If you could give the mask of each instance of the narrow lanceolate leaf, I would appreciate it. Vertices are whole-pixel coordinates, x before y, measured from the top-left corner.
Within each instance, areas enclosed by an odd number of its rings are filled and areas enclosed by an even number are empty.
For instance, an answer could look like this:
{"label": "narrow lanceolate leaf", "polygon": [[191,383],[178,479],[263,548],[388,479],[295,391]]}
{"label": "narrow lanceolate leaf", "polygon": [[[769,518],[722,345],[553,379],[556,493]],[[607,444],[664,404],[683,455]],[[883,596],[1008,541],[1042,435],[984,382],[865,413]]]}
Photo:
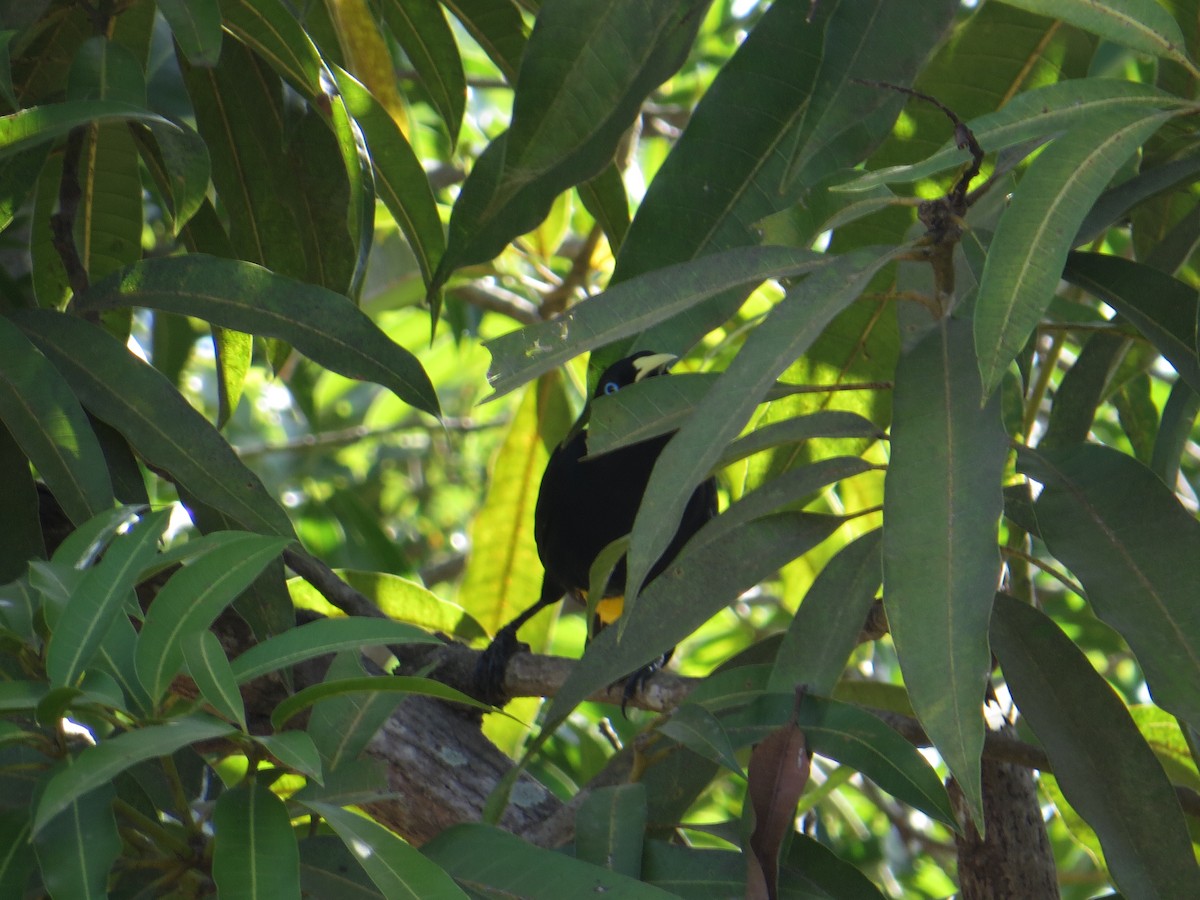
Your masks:
{"label": "narrow lanceolate leaf", "polygon": [[781,692],[804,684],[815,695],[830,695],[841,676],[851,652],[858,643],[858,637],[881,582],[881,531],[877,529],[848,544],[829,561],[808,590],[780,645],[768,683],[770,690]]}
{"label": "narrow lanceolate leaf", "polygon": [[[822,174],[840,168],[852,168],[889,133],[903,98],[851,83],[857,78],[907,85],[913,79],[926,53],[940,40],[958,5],[944,0],[908,5],[879,0],[831,3],[773,3],[713,81],[646,193],[621,247],[613,277],[614,284],[670,264],[761,241],[755,222],[794,205]],[[640,345],[664,352],[682,352],[734,314],[742,299],[736,291],[723,291],[677,320],[662,323],[640,339]],[[626,343],[598,362],[601,368],[628,352]],[[786,177],[794,159],[802,166],[798,177]]]}
{"label": "narrow lanceolate leaf", "polygon": [[170,27],[172,35],[192,65],[214,66],[220,55],[222,30],[221,25],[221,12],[217,0],[158,0],[158,8]]}
{"label": "narrow lanceolate leaf", "polygon": [[125,347],[102,329],[79,318],[43,310],[25,310],[10,316],[64,375],[75,394],[89,411],[119,431],[146,462],[167,472],[189,493],[233,518],[244,527],[272,534],[292,535],[292,528],[286,514],[268,493],[256,475],[241,462],[225,440],[159,372],[129,353]]}
{"label": "narrow lanceolate leaf", "polygon": [[398,836],[369,818],[328,803],[313,803],[305,804],[327,822],[362,866],[381,893],[390,900],[424,900],[431,898],[453,900],[468,897],[447,873]]}
{"label": "narrow lanceolate leaf", "polygon": [[1025,9],[1038,14],[1061,20],[1133,50],[1173,60],[1183,65],[1196,75],[1196,69],[1187,55],[1185,38],[1176,20],[1163,5],[1155,0],[1002,0],[1007,4]]}
{"label": "narrow lanceolate leaf", "polygon": [[323,65],[319,52],[295,15],[281,0],[219,0],[225,28],[246,45],[251,47],[277,71],[308,97],[314,97],[322,93],[321,80]]}
{"label": "narrow lanceolate leaf", "polygon": [[464,111],[467,93],[465,74],[454,35],[437,0],[388,0],[382,9],[385,20],[416,70],[422,86],[446,127],[452,147],[456,143]]}
{"label": "narrow lanceolate leaf", "polygon": [[444,282],[455,268],[495,257],[511,239],[535,227],[544,218],[558,193],[598,174],[606,167],[646,96],[679,68],[703,17],[704,0],[622,0],[601,6],[586,0],[563,0],[541,7],[523,56],[515,94],[511,128],[490,144],[463,185],[451,219],[447,252],[435,278],[435,285]]}
{"label": "narrow lanceolate leaf", "polygon": [[693,488],[705,479],[723,452],[749,420],[756,407],[783,372],[810,347],[832,319],[859,296],[875,273],[902,251],[895,249],[866,248],[842,255],[792,288],[753,332],[728,369],[664,449],[650,479],[632,531],[627,573],[626,604],[627,611],[649,570],[671,541]]}
{"label": "narrow lanceolate leaf", "polygon": [[565,897],[613,896],[628,900],[666,900],[678,896],[629,877],[560,853],[541,848],[499,828],[480,824],[464,824],[451,827],[422,847],[422,853],[443,868],[459,882],[471,885],[475,893],[490,896],[522,897],[526,900],[561,900]]}
{"label": "narrow lanceolate leaf", "polygon": [[112,486],[99,444],[83,410],[63,376],[8,319],[0,319],[0,418],[29,461],[33,464],[71,520],[77,525],[114,504]]}
{"label": "narrow lanceolate leaf", "polygon": [[251,263],[196,254],[143,261],[86,292],[85,308],[98,311],[127,307],[145,307],[197,317],[227,328],[285,340],[318,363],[347,377],[372,381],[392,390],[404,401],[435,415],[439,410],[436,394],[418,359],[390,339],[346,297],[323,288],[284,277]]}
{"label": "narrow lanceolate leaf", "polygon": [[129,600],[141,574],[157,552],[157,545],[171,513],[165,509],[150,514],[129,532],[116,537],[97,564],[86,571],[56,623],[47,648],[46,671],[54,686],[74,686],[100,646],[117,616],[125,615],[124,604]]}
{"label": "narrow lanceolate leaf", "polygon": [[944,319],[902,359],[896,373],[891,453],[884,491],[883,577],[885,608],[905,683],[916,714],[964,792],[978,827],[983,818],[979,761],[986,729],[981,710],[990,662],[986,628],[1000,567],[996,528],[1003,508],[1002,477],[1008,446],[996,394],[985,405],[968,322]]}
{"label": "narrow lanceolate leaf", "polygon": [[1057,452],[1022,450],[1017,460],[1022,472],[1046,486],[1034,506],[1039,528],[1050,552],[1078,577],[1096,614],[1121,634],[1137,657],[1156,703],[1200,728],[1200,612],[1195,601],[1195,578],[1188,561],[1200,559],[1200,523],[1147,467],[1121,452],[1097,445],[1080,445]]}
{"label": "narrow lanceolate leaf", "polygon": [[1121,165],[1170,115],[1150,108],[1133,108],[1106,113],[1076,125],[1037,158],[1023,177],[1008,209],[1002,215],[984,265],[975,313],[975,339],[985,391],[988,395],[998,386],[1006,370],[1040,320],[1054,293],[1074,237],[1090,208]]}
{"label": "narrow lanceolate leaf", "polygon": [[183,662],[182,640],[190,634],[208,628],[220,612],[257,577],[267,563],[277,556],[288,543],[288,539],[233,532],[220,534],[212,548],[176,572],[158,593],[149,609],[138,637],[136,659],[138,675],[154,701],[160,700]]}
{"label": "narrow lanceolate leaf", "polygon": [[237,723],[243,730],[247,729],[244,705],[227,658],[218,638],[211,631],[203,630],[188,633],[180,644],[188,670],[205,701],[223,717]]}
{"label": "narrow lanceolate leaf", "polygon": [[523,49],[527,40],[526,27],[516,6],[509,3],[495,3],[490,0],[444,0],[443,4],[455,17],[484,51],[510,84],[515,83]]}
{"label": "narrow lanceolate leaf", "polygon": [[619,622],[628,623],[622,636],[617,627],[604,629],[589,645],[583,657],[553,699],[545,728],[550,731],[583,699],[662,655],[740,594],[830,536],[843,521],[837,517],[788,512],[753,520],[718,540],[706,541],[704,528],[687,544],[667,570],[648,584],[637,604],[623,614]]}
{"label": "narrow lanceolate leaf", "polygon": [[[494,461],[485,501],[471,527],[472,551],[460,595],[471,611],[490,635],[537,600],[541,588],[542,568],[534,541],[534,513],[542,475],[549,457],[545,435],[564,436],[571,425],[561,377],[548,376],[528,388]],[[521,631],[535,652],[542,652],[549,635],[551,617],[541,616]]]}
{"label": "narrow lanceolate leaf", "polygon": [[1198,356],[1197,321],[1200,298],[1195,288],[1164,272],[1142,263],[1110,255],[1078,252],[1070,254],[1063,276],[1110,305],[1133,324],[1174,367],[1184,381],[1200,394],[1200,360]]}
{"label": "narrow lanceolate leaf", "polygon": [[781,247],[746,247],[712,255],[696,261],[663,268],[611,287],[600,295],[576,305],[561,316],[546,322],[538,323],[484,342],[493,358],[488,377],[496,398],[582,353],[634,335],[722,291],[738,287],[752,287],[769,278],[792,277],[828,266],[829,258],[806,249]]}
{"label": "narrow lanceolate leaf", "polygon": [[414,151],[395,122],[378,100],[348,73],[334,68],[342,100],[360,128],[370,151],[371,162],[374,167],[377,192],[405,236],[421,270],[423,279],[429,284],[445,247],[444,230],[429,181]]}
{"label": "narrow lanceolate leaf", "polygon": [[120,773],[146,759],[168,755],[186,745],[227,735],[233,730],[229,725],[204,716],[172,719],[161,725],[154,725],[128,732],[84,749],[68,768],[63,769],[49,779],[38,803],[33,828],[35,834],[59,813],[85,794],[109,782]]}
{"label": "narrow lanceolate leaf", "polygon": [[647,813],[646,786],[637,782],[600,788],[590,791],[576,812],[575,845],[577,858],[633,878],[640,878]]}
{"label": "narrow lanceolate leaf", "polygon": [[237,684],[244,683],[262,675],[320,655],[371,646],[412,643],[439,643],[436,638],[407,623],[371,618],[344,617],[340,618],[322,618],[291,629],[255,645],[237,657],[232,663],[232,674]]}
{"label": "narrow lanceolate leaf", "polygon": [[[111,785],[101,784],[88,794],[77,798],[35,831],[33,845],[42,873],[42,884],[51,897],[70,897],[74,900],[100,900],[109,896],[109,876],[113,864],[122,851],[122,845],[112,808],[115,792]],[[14,885],[14,896],[23,896],[27,884]],[[27,843],[21,849],[28,854]]]}
{"label": "narrow lanceolate leaf", "polygon": [[92,123],[129,120],[160,124],[169,127],[176,127],[168,120],[142,107],[125,102],[101,99],[97,100],[74,100],[61,103],[27,108],[6,116],[0,116],[0,158],[5,158],[32,145],[65,135],[75,127]]}
{"label": "narrow lanceolate leaf", "polygon": [[213,841],[212,875],[221,896],[249,900],[286,900],[300,896],[299,853],[286,804],[259,780],[250,780],[222,794],[217,800],[213,813]]}
{"label": "narrow lanceolate leaf", "polygon": [[1200,897],[1200,876],[1177,797],[1159,762],[1134,723],[1125,704],[1097,672],[1077,646],[1046,616],[1016,599],[998,596],[992,621],[992,643],[1003,670],[1005,679],[1022,715],[1046,751],[1064,796],[1100,838],[1107,866],[1126,897]]}

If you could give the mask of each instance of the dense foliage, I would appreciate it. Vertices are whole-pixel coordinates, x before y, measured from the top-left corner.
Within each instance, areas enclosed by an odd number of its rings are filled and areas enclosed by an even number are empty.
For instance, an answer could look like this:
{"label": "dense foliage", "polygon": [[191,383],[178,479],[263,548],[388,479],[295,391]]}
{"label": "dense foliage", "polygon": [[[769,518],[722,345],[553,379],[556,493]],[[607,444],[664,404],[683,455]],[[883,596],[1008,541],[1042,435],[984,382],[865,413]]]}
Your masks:
{"label": "dense foliage", "polygon": [[[0,733],[0,896],[354,896],[887,897],[1200,896],[1200,703],[1198,343],[1200,4],[1194,0],[312,0],[0,0]],[[493,774],[470,744],[399,747],[376,733],[413,709],[462,729],[469,684],[420,654],[451,639],[476,649],[539,592],[531,516],[542,466],[581,409],[589,374],[639,347],[680,355],[674,374],[596,401],[588,422],[592,453],[673,431],[629,537],[626,615],[586,644],[581,616],[531,622],[522,639],[583,659],[564,673],[543,656],[530,663],[542,687],[484,720],[484,734],[523,765]],[[723,507],[659,578],[646,581],[694,486],[716,471]],[[663,676],[627,719],[589,698],[678,643],[681,677]],[[534,789],[556,815],[514,825]],[[443,761],[444,781],[418,768],[418,749]],[[472,813],[451,828],[435,816],[462,802]]]}

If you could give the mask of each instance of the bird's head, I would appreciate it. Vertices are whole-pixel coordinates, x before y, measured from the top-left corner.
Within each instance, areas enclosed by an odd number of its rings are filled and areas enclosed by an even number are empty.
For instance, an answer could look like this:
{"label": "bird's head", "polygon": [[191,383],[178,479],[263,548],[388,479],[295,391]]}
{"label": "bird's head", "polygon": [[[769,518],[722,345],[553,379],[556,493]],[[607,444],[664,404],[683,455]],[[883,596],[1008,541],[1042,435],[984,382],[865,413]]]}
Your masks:
{"label": "bird's head", "polygon": [[665,374],[669,366],[678,358],[671,354],[640,351],[609,366],[600,376],[593,397],[599,397],[616,392],[623,388],[647,378]]}

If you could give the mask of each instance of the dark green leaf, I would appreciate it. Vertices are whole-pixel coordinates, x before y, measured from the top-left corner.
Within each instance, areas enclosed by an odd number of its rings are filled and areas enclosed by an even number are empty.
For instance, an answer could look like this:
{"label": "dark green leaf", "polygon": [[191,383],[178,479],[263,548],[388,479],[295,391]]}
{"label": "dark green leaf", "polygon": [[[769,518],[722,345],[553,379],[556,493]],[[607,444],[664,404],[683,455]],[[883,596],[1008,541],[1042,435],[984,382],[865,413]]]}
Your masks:
{"label": "dark green leaf", "polygon": [[968,322],[945,319],[901,360],[896,376],[890,463],[885,481],[883,551],[883,594],[890,630],[914,710],[964,792],[977,824],[983,821],[979,763],[985,729],[982,708],[990,659],[986,635],[993,594],[999,577],[998,523],[1003,507],[1002,478],[1009,442],[1001,421],[998,394],[985,403]]}
{"label": "dark green leaf", "polygon": [[38,471],[67,515],[77,524],[112,506],[113,496],[111,483],[98,442],[83,411],[65,379],[8,319],[0,319],[0,415],[6,428]]}
{"label": "dark green leaf", "polygon": [[1160,765],[1133,722],[1123,701],[1095,671],[1080,649],[1047,617],[1022,602],[1002,595],[997,598],[992,623],[992,640],[1008,685],[1021,712],[1047,752],[1064,795],[1100,837],[1107,865],[1119,887],[1130,897],[1185,897],[1200,894],[1200,877],[1178,801]]}
{"label": "dark green leaf", "polygon": [[126,348],[103,330],[76,317],[45,311],[27,311],[16,313],[11,317],[52,361],[88,410],[120,432],[147,463],[170,473],[180,486],[231,516],[244,526],[268,533],[291,535],[292,527],[285,513],[270,497],[255,474],[240,461],[226,441],[161,374],[129,353]]}
{"label": "dark green leaf", "polygon": [[433,414],[438,414],[437,394],[416,357],[394,342],[345,297],[315,285],[295,281],[250,263],[196,254],[143,261],[90,290],[82,302],[87,309],[101,310],[141,306],[199,317],[229,329],[283,339],[319,363],[348,377],[373,381],[395,392],[402,400]]}
{"label": "dark green leaf", "polygon": [[320,655],[375,645],[418,643],[438,643],[436,638],[409,624],[381,619],[353,618],[329,618],[306,623],[255,645],[241,654],[231,664],[236,683],[243,683],[259,676]]}
{"label": "dark green leaf", "polygon": [[1109,255],[1093,253],[1071,253],[1062,276],[1110,305],[1137,328],[1174,367],[1179,374],[1195,391],[1200,392],[1200,359],[1197,355],[1197,312],[1200,307],[1200,296],[1194,288],[1166,273],[1144,264]]}
{"label": "dark green leaf", "polygon": [[382,6],[384,19],[416,70],[422,86],[432,102],[448,132],[451,146],[456,143],[465,105],[467,92],[465,75],[455,39],[439,3],[434,0],[388,0]]}
{"label": "dark green leaf", "polygon": [[654,562],[660,557],[676,531],[686,502],[696,485],[706,478],[726,447],[746,425],[759,402],[789,365],[803,354],[836,315],[856,299],[876,273],[902,251],[897,249],[866,248],[843,254],[793,287],[751,334],[722,377],[663,450],[649,482],[631,533],[631,546],[627,562],[626,603],[628,608]]}
{"label": "dark green leaf", "polygon": [[[43,819],[35,827],[33,844],[41,870],[43,883],[50,896],[87,900],[109,897],[108,886],[109,872],[123,848],[111,807],[116,794],[110,785],[98,785],[89,794],[76,798],[48,821]],[[22,885],[16,896],[21,896],[26,885]]]}
{"label": "dark green leaf", "polygon": [[127,732],[84,749],[69,766],[59,771],[48,780],[38,804],[33,826],[35,835],[56,816],[81,797],[112,780],[116,775],[143,760],[168,755],[187,745],[227,735],[234,730],[226,724],[204,716],[172,719],[162,725],[153,725]]}
{"label": "dark green leaf", "polygon": [[1031,164],[998,225],[990,245],[975,306],[975,340],[986,395],[992,393],[1044,313],[1060,279],[1072,241],[1090,208],[1119,168],[1171,115],[1149,106],[1119,108],[1083,121],[1057,140]]}
{"label": "dark green leaf", "polygon": [[1038,525],[1049,550],[1079,578],[1097,615],[1120,633],[1137,656],[1157,705],[1200,725],[1200,610],[1195,602],[1195,580],[1184,560],[1200,559],[1200,523],[1148,468],[1116,450],[1096,445],[1081,445],[1056,452],[1022,450],[1017,458],[1020,470],[1045,486],[1035,506]]}
{"label": "dark green leaf", "polygon": [[170,27],[174,38],[192,65],[201,66],[215,66],[220,55],[222,31],[221,26],[221,12],[217,0],[158,0],[157,6]]}
{"label": "dark green leaf", "polygon": [[740,248],[676,266],[669,266],[613,287],[599,295],[577,305],[552,321],[539,323],[484,342],[493,358],[488,378],[497,397],[585,352],[633,335],[727,289],[756,285],[769,278],[791,277],[818,270],[830,264],[827,258],[806,249],[774,247]]}
{"label": "dark green leaf", "polygon": [[643,841],[646,825],[646,792],[643,784],[633,783],[595,789],[588,794],[576,813],[575,844],[576,858],[634,879],[640,878],[643,852]]}
{"label": "dark green leaf", "polygon": [[300,896],[299,871],[299,854],[288,811],[283,801],[258,780],[249,780],[219,796],[213,811],[213,832],[212,875],[221,896],[241,900],[290,900]]}
{"label": "dark green leaf", "polygon": [[181,648],[188,671],[205,701],[223,717],[238,724],[243,731],[247,730],[244,705],[227,658],[219,640],[210,630],[188,632],[181,641]]}
{"label": "dark green leaf", "polygon": [[371,879],[388,900],[420,900],[467,897],[448,874],[395,834],[372,820],[330,804],[312,802],[305,804],[323,818],[344,842],[367,872]]}
{"label": "dark green leaf", "polygon": [[565,897],[580,897],[608,894],[630,900],[666,900],[674,895],[615,872],[541,848],[498,828],[479,824],[464,824],[451,827],[423,846],[421,852],[461,882],[471,884],[476,891],[497,895],[519,896],[528,900],[561,900]]}
{"label": "dark green leaf", "polygon": [[826,565],[807,592],[779,648],[769,682],[770,690],[780,692],[803,685],[817,695],[830,695],[837,683],[855,646],[881,581],[881,530],[875,530],[846,545]]}

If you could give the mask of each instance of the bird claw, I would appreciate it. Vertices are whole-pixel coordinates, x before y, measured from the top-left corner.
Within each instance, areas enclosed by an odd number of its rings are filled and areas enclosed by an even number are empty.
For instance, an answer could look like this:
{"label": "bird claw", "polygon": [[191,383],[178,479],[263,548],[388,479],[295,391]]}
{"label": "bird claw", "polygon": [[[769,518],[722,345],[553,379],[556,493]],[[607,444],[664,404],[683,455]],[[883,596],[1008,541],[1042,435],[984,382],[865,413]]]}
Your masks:
{"label": "bird claw", "polygon": [[514,654],[520,650],[529,648],[517,641],[515,631],[506,627],[500,630],[478,659],[474,673],[474,682],[475,692],[478,698],[494,706],[502,706],[509,699],[505,691],[506,671],[508,663]]}
{"label": "bird claw", "polygon": [[624,717],[628,719],[627,706],[631,699],[640,694],[650,679],[667,664],[673,652],[664,655],[640,668],[625,678],[622,690],[621,710]]}

